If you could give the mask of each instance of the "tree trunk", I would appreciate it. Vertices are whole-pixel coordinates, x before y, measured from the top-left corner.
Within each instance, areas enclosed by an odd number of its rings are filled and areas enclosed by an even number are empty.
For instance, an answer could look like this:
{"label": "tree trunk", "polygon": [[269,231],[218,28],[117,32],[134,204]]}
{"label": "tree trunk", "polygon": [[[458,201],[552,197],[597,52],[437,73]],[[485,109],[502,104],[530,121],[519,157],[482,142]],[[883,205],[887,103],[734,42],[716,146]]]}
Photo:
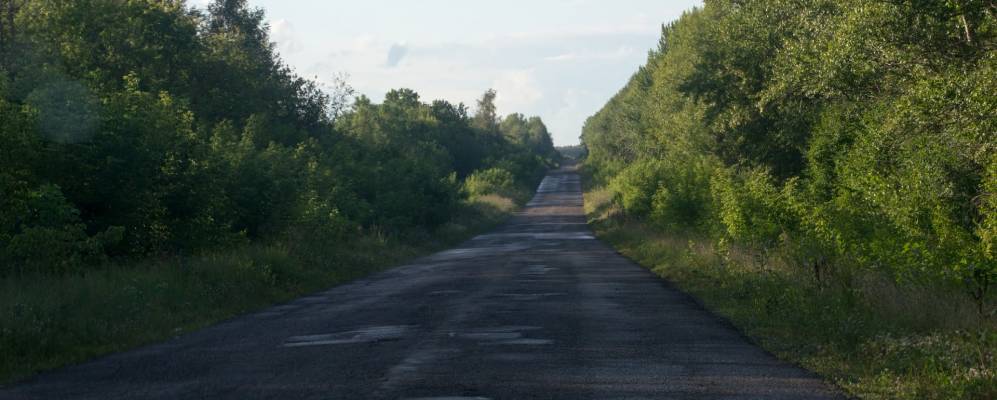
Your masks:
{"label": "tree trunk", "polygon": [[0,66],[5,65],[6,63],[6,47],[7,37],[6,30],[9,24],[8,20],[6,15],[8,11],[8,3],[12,0],[0,0]]}
{"label": "tree trunk", "polygon": [[964,33],[964,37],[967,43],[971,45],[973,42],[973,37],[972,28],[969,23],[964,13],[959,16],[961,22],[963,26]]}
{"label": "tree trunk", "polygon": [[15,17],[20,7],[20,0],[0,0],[0,67],[10,70],[10,65],[12,49],[15,44],[16,33]]}

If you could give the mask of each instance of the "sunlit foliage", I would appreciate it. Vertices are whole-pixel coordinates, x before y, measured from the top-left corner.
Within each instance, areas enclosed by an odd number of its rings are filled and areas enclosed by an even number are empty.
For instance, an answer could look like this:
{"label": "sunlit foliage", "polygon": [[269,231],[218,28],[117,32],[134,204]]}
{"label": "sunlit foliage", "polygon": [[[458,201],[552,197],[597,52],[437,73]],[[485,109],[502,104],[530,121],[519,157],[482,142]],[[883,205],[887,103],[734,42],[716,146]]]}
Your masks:
{"label": "sunlit foliage", "polygon": [[3,1],[0,52],[0,234],[0,274],[68,273],[98,266],[109,258],[192,253],[255,240],[304,240],[315,235],[347,241],[357,231],[396,232],[414,228],[432,229],[448,222],[466,193],[463,180],[479,171],[505,170],[501,190],[531,188],[558,159],[545,126],[538,118],[496,116],[495,91],[486,92],[473,116],[463,104],[424,101],[411,89],[391,90],[378,105],[341,84],[335,93],[325,93],[318,84],[295,74],[277,55],[262,10],[250,8],[245,0],[216,0],[203,11],[177,0]]}
{"label": "sunlit foliage", "polygon": [[969,293],[984,319],[994,314],[992,287],[997,279],[997,263],[994,256],[994,175],[997,146],[997,11],[993,1],[707,0],[705,5],[663,28],[660,44],[632,79],[605,107],[587,121],[582,138],[588,152],[587,164],[596,178],[609,183],[628,216],[653,220],[656,224],[710,233],[718,242],[788,251],[802,268],[816,269],[814,279],[826,279],[830,268],[841,278],[867,273],[888,276],[901,284],[943,285]]}

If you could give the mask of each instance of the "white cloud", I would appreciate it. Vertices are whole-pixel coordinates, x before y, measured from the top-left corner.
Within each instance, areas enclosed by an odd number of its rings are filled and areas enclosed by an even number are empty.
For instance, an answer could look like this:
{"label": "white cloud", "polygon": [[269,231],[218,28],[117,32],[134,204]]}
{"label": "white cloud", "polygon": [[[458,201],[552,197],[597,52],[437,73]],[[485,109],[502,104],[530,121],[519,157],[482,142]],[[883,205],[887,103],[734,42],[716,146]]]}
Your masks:
{"label": "white cloud", "polygon": [[498,92],[497,105],[501,114],[516,112],[543,117],[558,144],[576,143],[584,119],[599,109],[645,59],[646,52],[638,49],[653,47],[657,39],[657,34],[641,35],[625,33],[627,29],[620,28],[616,33],[596,35],[584,31],[575,35],[560,33],[548,36],[534,36],[532,40],[522,40],[512,35],[486,39],[430,43],[414,41],[394,41],[367,33],[348,38],[332,38],[321,41],[322,47],[293,55],[290,59],[304,60],[309,52],[327,55],[315,61],[294,63],[304,66],[303,74],[328,81],[339,72],[347,72],[351,77],[349,83],[361,93],[379,102],[387,90],[405,87],[417,91],[424,101],[445,99],[454,103],[462,102],[472,107],[486,89],[493,88]]}
{"label": "white cloud", "polygon": [[551,62],[576,62],[590,60],[609,60],[625,58],[632,56],[635,52],[634,48],[627,46],[621,46],[613,50],[591,51],[571,52],[560,54],[553,56],[544,57],[544,61]]}
{"label": "white cloud", "polygon": [[278,19],[270,22],[270,35],[271,40],[277,43],[277,47],[281,54],[286,55],[290,55],[298,52],[302,47],[300,43],[296,40],[295,30],[293,24],[289,21],[285,19]]}
{"label": "white cloud", "polygon": [[[703,4],[698,0],[625,0],[613,3],[602,0],[506,0],[502,2],[457,2],[449,0],[390,0],[344,3],[325,0],[249,0],[251,6],[265,7],[273,28],[272,35],[285,61],[305,76],[330,83],[337,73],[349,73],[349,84],[375,101],[380,101],[387,90],[404,87],[417,91],[424,101],[443,99],[472,106],[487,88],[498,89],[500,114],[515,112],[541,116],[555,136],[555,144],[575,143],[586,118],[598,110],[646,60],[646,50],[657,46],[661,25],[690,7]],[[189,4],[203,7],[211,0],[187,0]]]}
{"label": "white cloud", "polygon": [[514,70],[512,71],[505,71],[491,84],[497,93],[496,106],[505,113],[512,112],[525,112],[543,98],[543,93],[539,87],[533,71],[529,70]]}
{"label": "white cloud", "polygon": [[405,87],[417,91],[425,102],[441,99],[473,106],[485,90],[492,88],[498,92],[497,105],[501,114],[516,112],[543,117],[558,144],[576,143],[584,119],[599,109],[626,81],[646,57],[646,50],[656,45],[661,25],[639,20],[617,21],[615,25],[572,27],[477,36],[425,37],[392,34],[376,26],[366,26],[348,34],[319,36],[315,26],[304,25],[296,18],[293,25],[289,19],[273,19],[271,33],[286,61],[298,68],[301,74],[329,84],[338,72],[350,74],[349,84],[377,103],[388,90]]}
{"label": "white cloud", "polygon": [[577,59],[578,55],[576,53],[572,53],[568,52],[570,53],[566,53],[553,56],[545,57],[544,60],[554,62],[565,61],[569,61]]}

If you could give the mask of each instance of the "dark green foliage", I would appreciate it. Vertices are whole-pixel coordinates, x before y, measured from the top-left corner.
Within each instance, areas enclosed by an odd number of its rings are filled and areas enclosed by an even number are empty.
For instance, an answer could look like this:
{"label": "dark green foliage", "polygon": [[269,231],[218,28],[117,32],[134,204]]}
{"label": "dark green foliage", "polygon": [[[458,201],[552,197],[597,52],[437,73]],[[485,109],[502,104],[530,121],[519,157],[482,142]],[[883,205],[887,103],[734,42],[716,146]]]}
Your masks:
{"label": "dark green foliage", "polygon": [[997,9],[988,1],[713,0],[664,28],[659,48],[650,54],[647,63],[605,107],[587,121],[582,137],[589,154],[586,163],[596,179],[611,183],[627,216],[652,219],[659,226],[696,229],[712,235],[719,242],[769,250],[781,247],[805,270],[834,268],[842,279],[864,273],[889,276],[898,283],[961,288],[971,294],[985,320],[994,314],[991,287],[997,279],[997,269],[992,252],[993,188],[990,182],[997,146]]}
{"label": "dark green foliage", "polygon": [[448,223],[462,204],[462,180],[478,171],[497,167],[509,171],[515,191],[533,187],[558,159],[543,121],[515,114],[503,120],[496,115],[493,90],[486,93],[473,118],[465,106],[441,101],[425,104],[413,90],[389,91],[381,105],[360,97],[353,105],[343,103],[353,91],[344,85],[340,93],[326,94],[313,82],[295,75],[273,50],[262,10],[250,8],[245,0],[217,0],[201,12],[180,1],[77,1],[31,0],[3,10],[0,83],[0,252],[4,273],[61,273],[85,270],[104,263],[109,256],[139,257],[202,252],[255,240],[293,244],[316,237],[348,241],[351,232],[399,233],[414,229],[435,229]]}
{"label": "dark green foliage", "polygon": [[577,160],[583,160],[586,156],[586,148],[582,145],[575,145],[571,146],[560,146],[555,148],[561,155],[564,159]]}
{"label": "dark green foliage", "polygon": [[58,186],[48,184],[28,192],[20,201],[22,206],[20,219],[12,231],[17,232],[4,239],[5,248],[0,249],[5,268],[1,273],[52,272],[77,272],[87,266],[104,260],[105,248],[116,244],[122,240],[123,229],[119,227],[111,227],[101,233],[91,236],[86,235],[85,225],[80,222],[79,211],[67,202]]}
{"label": "dark green foliage", "polygon": [[[585,124],[582,140],[588,151],[586,169],[597,184],[609,184],[607,194],[626,218],[614,217],[609,240],[703,297],[768,346],[827,375],[855,393],[872,398],[988,398],[994,397],[993,350],[997,272],[997,45],[997,9],[992,1],[948,0],[907,1],[821,0],[711,0],[663,29],[661,43],[627,85]],[[596,209],[595,216],[610,215],[608,206]]]}
{"label": "dark green foliage", "polygon": [[600,239],[607,241],[617,250],[693,295],[712,311],[725,317],[755,341],[776,355],[820,374],[859,399],[990,399],[997,395],[997,377],[993,360],[997,334],[993,329],[977,329],[973,317],[977,311],[961,297],[946,296],[944,288],[908,287],[898,290],[874,276],[863,276],[866,285],[840,285],[841,281],[816,281],[810,272],[797,270],[780,262],[780,252],[744,254],[736,247],[725,249],[697,233],[666,231],[610,213],[600,212],[608,198],[606,190],[595,190],[586,194],[586,207],[593,211],[590,222]]}
{"label": "dark green foliage", "polygon": [[502,222],[509,214],[484,202],[463,202],[448,226],[417,242],[375,233],[343,232],[340,218],[318,199],[312,198],[303,202],[302,218],[291,230],[289,243],[251,243],[184,257],[152,258],[122,264],[112,261],[108,266],[81,274],[33,274],[0,278],[0,380],[3,384],[32,375],[38,371],[81,362],[97,356],[171,338],[237,315],[315,292],[453,245]]}

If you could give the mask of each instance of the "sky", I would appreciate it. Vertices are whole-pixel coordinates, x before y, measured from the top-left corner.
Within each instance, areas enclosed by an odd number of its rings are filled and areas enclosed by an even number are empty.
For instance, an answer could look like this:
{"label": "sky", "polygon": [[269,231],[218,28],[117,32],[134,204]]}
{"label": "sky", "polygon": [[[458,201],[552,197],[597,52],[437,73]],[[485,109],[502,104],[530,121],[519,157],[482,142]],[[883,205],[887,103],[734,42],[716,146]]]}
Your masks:
{"label": "sky", "polygon": [[[585,119],[600,109],[645,61],[649,50],[657,46],[662,24],[678,18],[684,11],[703,3],[699,0],[385,0],[250,0],[251,5],[265,9],[271,29],[271,39],[275,41],[283,59],[301,75],[329,85],[338,76],[345,76],[349,85],[378,103],[390,89],[411,88],[426,102],[438,99],[464,103],[474,109],[476,100],[490,87],[498,92],[497,105],[500,115],[516,112],[543,118],[557,146],[577,144]],[[205,5],[209,0],[192,0],[195,5]]]}

